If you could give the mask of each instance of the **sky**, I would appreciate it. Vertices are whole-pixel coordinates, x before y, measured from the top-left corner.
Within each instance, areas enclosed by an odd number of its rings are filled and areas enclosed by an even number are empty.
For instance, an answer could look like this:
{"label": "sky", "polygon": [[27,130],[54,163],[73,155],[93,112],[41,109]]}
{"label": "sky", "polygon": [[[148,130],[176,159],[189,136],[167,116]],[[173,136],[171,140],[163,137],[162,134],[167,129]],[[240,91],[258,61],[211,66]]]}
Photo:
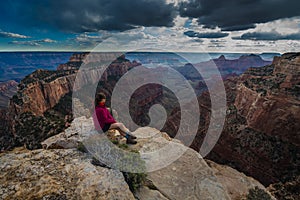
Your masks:
{"label": "sky", "polygon": [[272,52],[282,53],[300,51],[300,0],[230,0],[224,1],[218,0],[82,0],[7,0],[0,2],[0,51],[90,51],[94,50],[103,51],[135,51],[149,49],[154,51],[191,52],[249,52],[253,53]]}

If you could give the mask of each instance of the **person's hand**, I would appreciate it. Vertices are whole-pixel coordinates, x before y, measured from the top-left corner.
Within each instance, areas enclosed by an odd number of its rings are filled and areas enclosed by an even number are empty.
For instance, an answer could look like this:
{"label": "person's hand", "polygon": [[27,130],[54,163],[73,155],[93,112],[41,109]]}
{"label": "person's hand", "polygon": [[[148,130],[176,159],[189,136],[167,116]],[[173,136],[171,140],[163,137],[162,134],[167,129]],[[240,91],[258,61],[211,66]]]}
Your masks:
{"label": "person's hand", "polygon": [[116,110],[112,109],[112,114],[115,120],[117,121],[118,119],[118,114]]}

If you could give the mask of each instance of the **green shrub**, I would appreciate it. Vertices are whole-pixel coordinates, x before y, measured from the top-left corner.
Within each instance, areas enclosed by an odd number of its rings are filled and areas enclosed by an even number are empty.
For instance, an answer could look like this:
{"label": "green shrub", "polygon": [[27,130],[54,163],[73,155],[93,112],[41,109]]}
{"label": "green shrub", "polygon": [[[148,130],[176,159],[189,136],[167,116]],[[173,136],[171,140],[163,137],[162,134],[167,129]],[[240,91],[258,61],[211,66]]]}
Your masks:
{"label": "green shrub", "polygon": [[145,183],[147,174],[145,173],[137,173],[123,172],[124,178],[125,176],[125,181],[126,181],[129,187],[132,192],[136,192],[138,188],[139,188]]}
{"label": "green shrub", "polygon": [[249,200],[271,200],[271,198],[269,194],[264,191],[265,190],[258,188],[257,186],[254,188],[250,189],[246,199]]}
{"label": "green shrub", "polygon": [[116,145],[120,143],[116,140],[112,140],[111,142]]}
{"label": "green shrub", "polygon": [[130,147],[126,144],[118,144],[118,147],[125,150],[129,148]]}
{"label": "green shrub", "polygon": [[78,144],[77,149],[79,151],[83,152],[84,153],[88,153],[88,151],[82,142]]}

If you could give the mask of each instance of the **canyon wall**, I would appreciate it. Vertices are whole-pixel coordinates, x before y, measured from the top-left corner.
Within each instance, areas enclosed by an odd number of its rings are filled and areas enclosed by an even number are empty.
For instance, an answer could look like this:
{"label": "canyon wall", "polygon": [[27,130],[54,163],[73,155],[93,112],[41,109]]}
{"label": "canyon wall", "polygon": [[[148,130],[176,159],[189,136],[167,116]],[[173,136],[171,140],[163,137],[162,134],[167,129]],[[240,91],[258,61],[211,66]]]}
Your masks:
{"label": "canyon wall", "polygon": [[[53,71],[39,69],[24,78],[19,84],[17,94],[13,96],[9,103],[9,108],[1,115],[6,117],[3,123],[8,124],[8,131],[1,131],[0,135],[1,141],[0,149],[11,148],[15,146],[20,146],[25,144],[28,148],[40,148],[39,142],[44,139],[58,133],[68,126],[72,119],[72,96],[73,90],[81,90],[77,93],[91,98],[87,100],[94,99],[92,94],[84,93],[92,90],[85,90],[85,87],[95,86],[103,90],[106,88],[112,88],[115,81],[133,67],[140,65],[139,63],[132,63],[121,56],[116,59],[113,62],[109,61],[117,55],[102,54],[98,53],[85,61],[87,54],[75,54],[70,58],[70,62],[78,67],[78,68],[68,68],[64,69],[59,67],[59,70]],[[107,66],[107,70],[103,72],[102,68]],[[15,142],[7,142],[8,138]],[[79,71],[80,66],[83,66],[83,70]],[[79,85],[74,85],[75,79]],[[90,110],[93,105],[88,104]]]}
{"label": "canyon wall", "polygon": [[[300,53],[291,53],[285,54],[281,57],[275,57],[274,62],[270,65],[258,68],[250,68],[243,74],[239,77],[233,77],[225,81],[228,105],[225,125],[221,136],[217,144],[208,156],[209,159],[232,166],[237,169],[255,178],[266,185],[278,182],[285,182],[293,179],[299,175],[297,168],[299,165],[299,159],[300,110],[299,91]],[[202,129],[199,130],[196,138],[192,146],[194,149],[199,150],[206,132],[210,111],[202,117],[206,123],[202,123]],[[200,98],[200,106],[207,110],[210,106],[210,101],[206,92]]]}
{"label": "canyon wall", "polygon": [[[275,58],[272,64],[261,67],[250,68],[240,76],[234,76],[227,78],[224,82],[227,99],[227,115],[222,133],[217,143],[207,158],[223,164],[231,166],[255,178],[267,186],[272,183],[292,181],[299,176],[299,159],[300,111],[299,86],[300,88],[299,74],[300,70],[299,65],[300,53],[290,53]],[[200,110],[200,122],[197,135],[191,146],[194,150],[199,151],[208,128],[210,122],[211,112],[211,104],[209,92],[203,92],[198,99]],[[169,133],[174,138],[180,122],[180,107],[172,109],[172,113],[169,117],[166,125],[163,130]]]}

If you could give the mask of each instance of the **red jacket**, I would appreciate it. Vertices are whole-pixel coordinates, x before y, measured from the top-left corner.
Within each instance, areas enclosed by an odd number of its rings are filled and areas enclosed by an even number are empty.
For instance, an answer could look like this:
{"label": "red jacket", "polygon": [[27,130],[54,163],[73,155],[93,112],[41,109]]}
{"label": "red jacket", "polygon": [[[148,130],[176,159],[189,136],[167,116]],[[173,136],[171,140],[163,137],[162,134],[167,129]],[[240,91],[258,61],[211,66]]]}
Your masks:
{"label": "red jacket", "polygon": [[96,130],[100,130],[100,128],[102,129],[105,125],[106,124],[111,124],[116,123],[115,119],[113,117],[110,113],[108,109],[104,106],[97,105],[95,108],[95,112],[93,113],[93,117],[94,125]]}

